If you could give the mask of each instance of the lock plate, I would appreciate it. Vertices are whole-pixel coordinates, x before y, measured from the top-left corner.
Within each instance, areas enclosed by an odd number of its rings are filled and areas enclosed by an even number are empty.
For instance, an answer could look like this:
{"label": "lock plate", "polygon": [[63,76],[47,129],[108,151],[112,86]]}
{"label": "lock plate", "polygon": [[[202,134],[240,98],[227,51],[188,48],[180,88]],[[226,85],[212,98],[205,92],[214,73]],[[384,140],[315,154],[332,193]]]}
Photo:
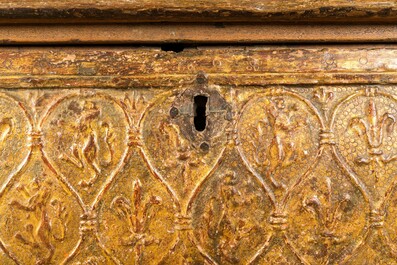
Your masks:
{"label": "lock plate", "polygon": [[[224,134],[228,124],[232,119],[232,112],[231,107],[215,88],[209,88],[207,77],[204,73],[198,73],[194,86],[185,90],[177,96],[170,109],[170,115],[172,122],[179,127],[182,135],[191,142],[191,143],[195,148],[199,148],[204,152],[208,152],[213,142],[219,141],[219,137]],[[202,121],[197,121],[198,112],[197,99],[200,98],[205,101],[202,107]],[[200,122],[204,123],[200,127],[196,124]]]}

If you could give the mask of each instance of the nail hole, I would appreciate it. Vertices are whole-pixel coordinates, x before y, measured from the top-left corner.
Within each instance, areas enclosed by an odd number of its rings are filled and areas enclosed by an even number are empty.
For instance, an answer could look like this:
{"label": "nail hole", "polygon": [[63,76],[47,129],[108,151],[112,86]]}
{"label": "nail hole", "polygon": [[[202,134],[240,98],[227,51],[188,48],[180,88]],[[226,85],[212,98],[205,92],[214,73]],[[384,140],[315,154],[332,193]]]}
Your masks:
{"label": "nail hole", "polygon": [[196,80],[198,84],[205,84],[207,80],[207,77],[205,73],[201,72],[196,76]]}
{"label": "nail hole", "polygon": [[198,131],[204,131],[206,128],[207,119],[206,118],[206,113],[208,98],[207,96],[199,95],[194,97],[194,121],[195,129]]}
{"label": "nail hole", "polygon": [[172,107],[170,111],[170,114],[171,118],[175,118],[179,113],[179,111],[176,107]]}
{"label": "nail hole", "polygon": [[202,144],[201,142],[200,149],[204,152],[208,152],[210,147],[208,143],[204,142]]}

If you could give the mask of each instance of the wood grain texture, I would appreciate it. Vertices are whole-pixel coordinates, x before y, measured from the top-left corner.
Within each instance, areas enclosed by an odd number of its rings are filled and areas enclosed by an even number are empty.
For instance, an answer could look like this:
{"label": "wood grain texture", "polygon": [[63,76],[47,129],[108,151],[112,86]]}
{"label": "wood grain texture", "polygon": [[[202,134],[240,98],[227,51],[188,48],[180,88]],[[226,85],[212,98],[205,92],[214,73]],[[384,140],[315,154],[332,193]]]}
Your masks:
{"label": "wood grain texture", "polygon": [[321,21],[336,22],[351,21],[396,22],[397,4],[394,0],[379,1],[357,0],[330,0],[322,1],[286,0],[281,2],[277,0],[228,0],[218,1],[202,0],[198,1],[190,0],[174,0],[166,1],[156,0],[134,1],[127,0],[115,1],[91,0],[79,1],[75,0],[61,1],[24,1],[20,0],[14,1],[1,0],[0,5],[0,21],[4,23],[17,22],[36,22],[65,21],[96,22],[105,20],[114,22],[161,21],[195,22],[216,21],[238,21],[293,22]]}
{"label": "wood grain texture", "polygon": [[386,42],[397,42],[397,25],[374,25],[366,24],[332,25],[328,24],[318,25],[281,25],[222,23],[203,24],[183,23],[136,23],[134,24],[90,24],[78,25],[74,24],[38,25],[0,25],[0,43],[4,45],[36,44],[76,44],[143,44],[148,45],[153,44],[157,45],[166,43],[193,44],[220,44],[283,43],[310,43],[319,42],[323,43]]}

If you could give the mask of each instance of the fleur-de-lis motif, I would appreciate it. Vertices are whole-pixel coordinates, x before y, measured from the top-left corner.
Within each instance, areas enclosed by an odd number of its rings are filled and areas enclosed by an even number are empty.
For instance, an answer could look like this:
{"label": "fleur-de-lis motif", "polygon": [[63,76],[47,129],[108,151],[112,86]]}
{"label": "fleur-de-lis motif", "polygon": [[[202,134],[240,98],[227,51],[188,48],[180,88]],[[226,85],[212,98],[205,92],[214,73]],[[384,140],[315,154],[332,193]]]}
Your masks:
{"label": "fleur-de-lis motif", "polygon": [[136,257],[135,264],[141,264],[142,260],[143,248],[159,241],[149,234],[149,225],[154,213],[151,213],[152,206],[161,204],[161,198],[156,196],[147,197],[143,195],[141,182],[137,180],[133,182],[133,192],[130,200],[122,196],[118,196],[114,198],[110,206],[116,213],[120,219],[124,220],[128,227],[129,233],[128,235],[121,237],[121,245],[133,247]]}
{"label": "fleur-de-lis motif", "polygon": [[327,91],[325,88],[321,87],[314,91],[313,98],[321,104],[321,108],[325,116],[325,119],[328,120],[328,116],[327,114],[328,108],[327,104],[334,98],[334,93],[330,91]]}
{"label": "fleur-de-lis motif", "polygon": [[165,165],[169,168],[174,168],[178,170],[177,176],[181,177],[181,181],[180,185],[188,189],[188,184],[190,180],[191,174],[192,171],[199,166],[199,164],[203,162],[197,155],[190,145],[190,143],[182,136],[179,128],[177,125],[168,123],[162,123],[160,126],[160,130],[163,134],[168,136],[168,141],[171,148],[176,151],[176,159],[172,158],[166,160]]}
{"label": "fleur-de-lis motif", "polygon": [[124,104],[130,115],[131,121],[129,137],[130,145],[140,145],[140,131],[138,127],[138,124],[140,119],[148,105],[145,98],[143,94],[138,92],[134,90],[131,97],[130,98],[129,94],[125,94],[125,96],[122,102],[122,104]]}
{"label": "fleur-de-lis motif", "polygon": [[368,155],[359,156],[356,160],[356,164],[369,164],[371,168],[371,172],[375,173],[375,179],[378,180],[379,178],[376,168],[379,166],[383,166],[392,161],[397,159],[396,154],[385,154],[382,149],[385,137],[385,135],[392,133],[396,120],[395,116],[389,113],[384,113],[383,115],[379,116],[376,105],[372,97],[368,102],[366,110],[366,116],[362,117],[355,117],[351,119],[348,125],[348,129],[360,137],[363,137],[368,147]]}
{"label": "fleur-de-lis motif", "polygon": [[350,202],[351,198],[349,194],[343,194],[341,198],[335,203],[332,199],[332,183],[330,177],[325,178],[327,190],[325,196],[325,203],[322,203],[319,198],[315,195],[309,198],[304,199],[303,204],[303,208],[310,213],[311,213],[318,223],[318,226],[316,236],[313,240],[318,241],[325,245],[327,251],[324,259],[325,263],[329,258],[332,245],[341,243],[344,241],[344,237],[338,236],[336,230],[336,226],[341,219],[343,215],[344,209],[348,204]]}
{"label": "fleur-de-lis motif", "polygon": [[133,126],[136,126],[139,119],[139,115],[142,115],[145,108],[147,107],[146,100],[143,94],[138,92],[134,90],[131,97],[127,94],[125,96],[123,100],[123,102],[129,111],[132,117],[132,122],[131,122]]}
{"label": "fleur-de-lis motif", "polygon": [[46,95],[43,90],[34,90],[28,94],[27,104],[30,108],[32,112],[32,118],[35,123],[37,123],[39,118],[39,113],[40,105],[42,104],[46,97]]}
{"label": "fleur-de-lis motif", "polygon": [[325,88],[319,88],[314,91],[313,98],[317,100],[317,101],[323,105],[324,105],[330,102],[334,97],[334,93],[326,90]]}
{"label": "fleur-de-lis motif", "polygon": [[[22,198],[27,198],[23,202],[19,199],[13,199],[9,204],[16,209],[24,211],[28,213],[28,215],[33,214],[38,221],[38,223],[27,223],[25,226],[25,230],[17,232],[14,236],[16,239],[25,245],[29,246],[38,250],[37,253],[36,264],[49,264],[54,256],[55,250],[54,241],[63,241],[66,233],[66,220],[68,216],[68,212],[66,207],[63,202],[53,197],[51,189],[52,183],[50,182],[39,180],[36,178],[33,182],[31,188],[24,185],[17,186]],[[43,175],[44,179],[47,175]]]}

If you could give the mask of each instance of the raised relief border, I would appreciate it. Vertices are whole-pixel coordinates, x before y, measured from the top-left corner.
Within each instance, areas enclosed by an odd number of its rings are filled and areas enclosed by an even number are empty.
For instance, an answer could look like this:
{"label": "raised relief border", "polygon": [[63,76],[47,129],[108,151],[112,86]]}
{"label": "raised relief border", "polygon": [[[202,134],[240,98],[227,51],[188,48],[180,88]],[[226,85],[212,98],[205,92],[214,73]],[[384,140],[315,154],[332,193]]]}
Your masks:
{"label": "raised relief border", "polygon": [[[255,48],[247,51],[219,52],[217,57],[208,57],[215,52],[210,49],[191,53],[192,57],[157,52],[157,59],[148,59],[156,52],[148,51],[146,68],[138,68],[144,52],[109,50],[107,55],[101,52],[64,50],[52,54],[33,49],[15,54],[8,51],[1,56],[0,101],[0,228],[0,264],[71,264],[75,265],[136,264],[397,264],[396,210],[397,138],[397,95],[393,81],[396,65],[383,54],[397,55],[393,49],[283,49]],[[165,72],[159,73],[164,56],[171,60],[164,66]],[[335,78],[312,85],[314,78]],[[27,56],[28,65],[17,64],[21,56]],[[10,79],[18,80],[21,88],[6,81]],[[225,73],[235,68],[236,74]],[[304,62],[310,54],[311,61]]]}

